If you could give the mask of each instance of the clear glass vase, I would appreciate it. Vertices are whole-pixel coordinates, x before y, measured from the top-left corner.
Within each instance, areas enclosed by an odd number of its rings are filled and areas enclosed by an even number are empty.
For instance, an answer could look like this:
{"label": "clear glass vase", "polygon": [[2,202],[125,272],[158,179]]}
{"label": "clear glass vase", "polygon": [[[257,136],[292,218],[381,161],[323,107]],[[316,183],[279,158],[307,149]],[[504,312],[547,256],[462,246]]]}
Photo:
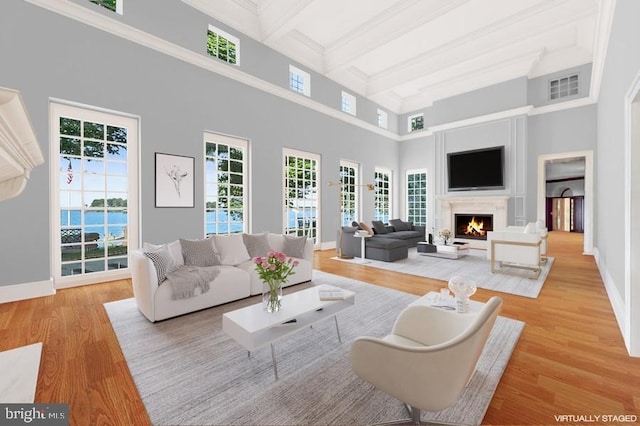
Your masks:
{"label": "clear glass vase", "polygon": [[277,312],[281,308],[282,290],[282,281],[263,281],[263,286],[262,295],[263,305],[264,309],[268,312]]}
{"label": "clear glass vase", "polygon": [[449,289],[455,294],[456,302],[456,311],[459,313],[465,313],[469,311],[470,305],[470,296],[476,293],[477,287],[476,283],[472,280],[461,276],[454,276],[449,279],[448,285]]}

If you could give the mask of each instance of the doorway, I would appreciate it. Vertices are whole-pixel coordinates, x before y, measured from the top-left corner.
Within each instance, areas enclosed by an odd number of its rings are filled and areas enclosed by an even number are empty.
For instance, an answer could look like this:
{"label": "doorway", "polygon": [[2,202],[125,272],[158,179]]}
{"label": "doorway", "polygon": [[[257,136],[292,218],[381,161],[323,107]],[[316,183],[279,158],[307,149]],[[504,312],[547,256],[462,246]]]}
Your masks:
{"label": "doorway", "polygon": [[545,218],[549,230],[553,229],[553,223],[552,207],[554,198],[568,198],[573,199],[573,207],[569,201],[568,207],[562,207],[562,215],[566,214],[565,210],[569,212],[561,225],[570,230],[583,233],[583,254],[593,255],[593,151],[580,151],[576,152],[542,155],[538,157],[538,187],[537,218]]}

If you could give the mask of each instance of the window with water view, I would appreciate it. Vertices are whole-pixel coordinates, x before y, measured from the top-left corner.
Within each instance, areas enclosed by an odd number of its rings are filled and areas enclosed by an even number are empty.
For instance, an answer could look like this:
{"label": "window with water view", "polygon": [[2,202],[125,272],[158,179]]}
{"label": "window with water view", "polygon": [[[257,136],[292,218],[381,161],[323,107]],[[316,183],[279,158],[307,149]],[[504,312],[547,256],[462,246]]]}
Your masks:
{"label": "window with water view", "polygon": [[221,234],[227,234],[247,232],[245,217],[248,217],[246,195],[247,150],[248,146],[247,141],[227,136],[207,133],[205,137],[205,169],[206,177],[205,232],[206,236]]}
{"label": "window with water view", "polygon": [[110,116],[106,114],[54,104],[53,110],[62,112],[54,115],[57,154],[57,196],[54,201],[57,205],[56,260],[58,277],[103,273],[128,267],[128,250],[132,237],[132,225],[137,219],[131,215],[131,205],[129,167],[133,150],[135,155],[137,139],[136,120],[125,117]]}
{"label": "window with water view", "polygon": [[285,226],[284,233],[300,236],[305,235],[317,242],[318,225],[317,220],[320,157],[314,154],[285,149],[284,154],[285,173],[284,204]]}

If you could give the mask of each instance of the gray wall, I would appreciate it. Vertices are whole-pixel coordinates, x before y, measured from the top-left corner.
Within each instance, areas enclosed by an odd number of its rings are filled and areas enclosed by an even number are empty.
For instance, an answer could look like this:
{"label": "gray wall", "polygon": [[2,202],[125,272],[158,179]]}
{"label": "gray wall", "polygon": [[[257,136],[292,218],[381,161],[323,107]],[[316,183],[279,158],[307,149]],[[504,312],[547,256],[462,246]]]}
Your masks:
{"label": "gray wall", "polygon": [[527,105],[527,77],[522,77],[448,98],[435,101],[431,107],[402,114],[398,118],[398,126],[400,135],[409,134],[407,123],[408,117],[420,113],[424,113],[425,123],[425,128],[437,125],[507,110]]}
{"label": "gray wall", "polygon": [[[126,24],[210,58],[206,51],[206,38],[208,26],[210,24],[240,39],[240,64],[238,68],[242,71],[284,88],[289,88],[289,65],[291,64],[311,74],[311,99],[336,109],[341,110],[341,92],[344,87],[305,66],[294,61],[250,37],[208,16],[180,1],[164,2],[159,8],[156,0],[145,0],[127,1],[123,16],[115,14],[107,9],[91,3],[87,0],[72,0],[73,2],[96,11],[108,17],[122,22]],[[347,90],[357,98],[357,118],[371,124],[377,125],[377,108],[379,107],[389,113],[389,130],[396,132],[397,115],[383,108],[369,100]]]}
{"label": "gray wall", "polygon": [[532,220],[537,218],[535,193],[537,194],[538,179],[537,175],[538,157],[542,155],[555,154],[560,154],[579,151],[596,151],[597,141],[597,105],[591,105],[528,117],[527,156],[527,168],[529,178],[527,182],[527,193],[531,195],[530,201],[527,205],[527,216]]}
{"label": "gray wall", "polygon": [[[625,298],[624,281],[625,262],[624,191],[624,144],[625,130],[624,99],[640,69],[640,27],[637,21],[640,14],[640,2],[633,0],[617,0],[598,104],[598,155],[595,162],[596,185],[598,200],[596,207],[597,228],[595,234],[596,246],[599,253],[599,263],[606,268],[606,272],[610,275],[618,290],[621,297]],[[638,164],[632,166],[637,168]]]}
{"label": "gray wall", "polygon": [[[19,0],[3,2],[0,17],[0,51],[4,60],[0,75],[0,86],[21,90],[47,162],[34,170],[26,190],[19,197],[0,203],[1,286],[46,280],[50,277],[49,224],[49,98],[57,98],[141,116],[141,241],[167,242],[179,237],[192,238],[202,237],[204,232],[203,191],[203,131],[208,130],[241,136],[251,141],[251,179],[252,231],[269,230],[279,233],[282,229],[282,148],[287,147],[322,154],[322,241],[333,241],[337,220],[337,198],[326,182],[337,177],[339,158],[359,159],[365,176],[372,176],[375,165],[398,170],[398,151],[397,142],[193,66]],[[196,208],[158,209],[154,207],[154,152],[163,152],[196,157]],[[365,203],[365,213],[373,209],[373,195],[366,194]]]}

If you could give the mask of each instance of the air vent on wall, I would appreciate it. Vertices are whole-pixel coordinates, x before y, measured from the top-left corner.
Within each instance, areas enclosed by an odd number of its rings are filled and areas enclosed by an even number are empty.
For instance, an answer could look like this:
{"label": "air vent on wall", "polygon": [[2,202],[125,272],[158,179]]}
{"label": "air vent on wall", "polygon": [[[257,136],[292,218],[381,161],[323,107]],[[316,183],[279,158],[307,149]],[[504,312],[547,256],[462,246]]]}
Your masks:
{"label": "air vent on wall", "polygon": [[578,74],[568,76],[557,79],[551,80],[549,84],[549,96],[550,100],[554,100],[566,97],[577,95],[579,92],[579,78]]}

